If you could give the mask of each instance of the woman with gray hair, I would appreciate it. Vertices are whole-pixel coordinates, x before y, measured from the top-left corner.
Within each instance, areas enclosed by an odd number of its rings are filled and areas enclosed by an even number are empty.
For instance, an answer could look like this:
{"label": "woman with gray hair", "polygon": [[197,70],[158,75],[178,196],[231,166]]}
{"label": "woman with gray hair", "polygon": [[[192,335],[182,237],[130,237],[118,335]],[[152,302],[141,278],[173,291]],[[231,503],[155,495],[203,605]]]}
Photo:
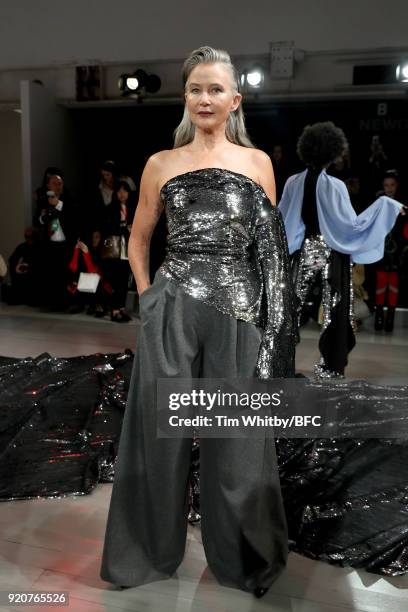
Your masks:
{"label": "woman with gray hair", "polygon": [[[102,579],[124,586],[134,586],[172,576],[183,559],[186,541],[188,493],[192,438],[156,438],[156,380],[166,378],[262,378],[294,376],[295,318],[286,239],[280,212],[275,207],[275,183],[270,157],[252,145],[245,128],[238,74],[227,52],[203,46],[191,53],[183,65],[184,115],[174,134],[174,148],[156,153],[148,159],[141,180],[140,195],[129,243],[129,258],[140,296],[141,325],[118,453],[101,570]],[[288,546],[286,521],[281,497],[274,438],[201,438],[201,494],[203,543],[210,568],[221,583],[262,596],[285,566]],[[164,207],[168,222],[167,257],[155,276],[153,285],[149,286],[149,246],[153,230]]]}

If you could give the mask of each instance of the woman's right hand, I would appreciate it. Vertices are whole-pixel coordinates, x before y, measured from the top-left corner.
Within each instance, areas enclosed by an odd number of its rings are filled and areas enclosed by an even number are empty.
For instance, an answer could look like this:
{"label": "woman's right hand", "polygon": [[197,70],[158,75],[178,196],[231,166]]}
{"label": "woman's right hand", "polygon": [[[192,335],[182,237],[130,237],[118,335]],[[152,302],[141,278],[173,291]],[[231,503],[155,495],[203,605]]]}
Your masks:
{"label": "woman's right hand", "polygon": [[139,292],[139,288],[138,290],[138,294],[140,298],[142,296],[145,291],[151,287],[151,285],[147,285],[143,286]]}
{"label": "woman's right hand", "polygon": [[159,154],[155,154],[148,159],[143,172],[140,183],[139,198],[135,214],[129,239],[128,250],[129,261],[137,286],[138,294],[142,295],[150,286],[149,266],[151,239],[154,229],[164,209],[164,204],[160,197],[159,185],[162,181],[163,160],[158,160]]}

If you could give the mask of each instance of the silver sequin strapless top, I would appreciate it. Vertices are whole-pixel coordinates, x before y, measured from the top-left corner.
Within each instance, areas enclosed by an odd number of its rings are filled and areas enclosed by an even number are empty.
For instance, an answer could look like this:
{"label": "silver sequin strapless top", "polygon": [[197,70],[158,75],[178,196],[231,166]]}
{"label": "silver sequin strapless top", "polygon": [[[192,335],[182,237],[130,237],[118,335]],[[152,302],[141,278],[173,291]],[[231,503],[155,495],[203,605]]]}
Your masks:
{"label": "silver sequin strapless top", "polygon": [[293,293],[290,279],[288,253],[285,232],[280,211],[272,205],[261,186],[247,176],[229,170],[217,168],[205,168],[184,173],[173,177],[163,185],[160,194],[165,206],[168,225],[166,257],[160,269],[161,273],[180,285],[188,294],[202,300],[226,314],[262,327],[264,332],[257,365],[257,375],[262,378],[293,375],[295,346]]}

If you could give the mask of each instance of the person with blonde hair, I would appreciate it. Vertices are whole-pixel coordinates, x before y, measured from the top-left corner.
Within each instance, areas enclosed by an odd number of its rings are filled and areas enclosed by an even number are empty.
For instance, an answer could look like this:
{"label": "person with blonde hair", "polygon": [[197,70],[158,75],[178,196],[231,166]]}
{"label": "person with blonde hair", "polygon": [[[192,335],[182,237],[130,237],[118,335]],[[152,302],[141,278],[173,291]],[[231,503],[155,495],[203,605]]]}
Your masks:
{"label": "person with blonde hair", "polygon": [[[192,438],[156,438],[156,380],[162,378],[269,378],[294,376],[295,326],[294,305],[285,232],[280,213],[275,206],[275,181],[269,155],[255,148],[246,132],[238,74],[227,52],[206,46],[193,51],[183,65],[184,114],[174,134],[174,149],[157,152],[148,159],[141,178],[139,201],[129,242],[129,258],[139,291],[141,324],[117,459],[102,561],[101,578],[122,586],[134,586],[171,577],[184,557],[187,530],[187,507]],[[288,547],[287,525],[281,495],[274,438],[201,438],[201,494],[203,543],[209,567],[220,583],[262,596],[285,567]],[[164,208],[169,229],[166,258],[149,286],[149,248],[152,232]]]}

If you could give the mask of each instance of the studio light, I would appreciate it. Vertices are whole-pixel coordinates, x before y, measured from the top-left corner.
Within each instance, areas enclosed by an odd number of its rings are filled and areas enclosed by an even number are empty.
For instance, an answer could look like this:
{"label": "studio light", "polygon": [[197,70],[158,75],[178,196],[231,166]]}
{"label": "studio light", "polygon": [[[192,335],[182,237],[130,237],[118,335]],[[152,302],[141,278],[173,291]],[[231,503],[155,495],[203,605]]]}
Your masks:
{"label": "studio light", "polygon": [[161,88],[161,80],[158,76],[153,74],[149,75],[142,69],[138,69],[133,74],[122,74],[119,79],[118,86],[123,96],[138,97],[144,96],[146,92],[151,93],[155,93]]}
{"label": "studio light", "polygon": [[126,88],[130,90],[135,91],[137,90],[139,86],[139,82],[137,78],[135,77],[127,77],[126,80],[125,84]]}
{"label": "studio light", "polygon": [[264,69],[258,66],[256,66],[242,72],[240,79],[242,88],[255,89],[259,89],[263,86],[264,80]]}
{"label": "studio light", "polygon": [[250,86],[255,87],[259,87],[261,84],[263,80],[263,74],[259,70],[255,70],[250,72],[247,74],[247,81]]}
{"label": "studio light", "polygon": [[397,66],[396,73],[396,75],[397,81],[402,82],[408,82],[408,62],[404,62]]}

